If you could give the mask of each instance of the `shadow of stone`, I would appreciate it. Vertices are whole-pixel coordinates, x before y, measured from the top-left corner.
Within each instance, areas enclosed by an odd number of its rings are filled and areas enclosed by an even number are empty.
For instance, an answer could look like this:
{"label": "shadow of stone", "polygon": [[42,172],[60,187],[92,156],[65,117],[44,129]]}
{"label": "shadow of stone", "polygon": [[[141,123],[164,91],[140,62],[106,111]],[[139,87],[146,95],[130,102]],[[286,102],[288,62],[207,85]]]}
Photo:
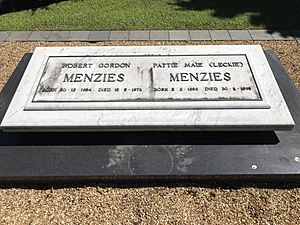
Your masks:
{"label": "shadow of stone", "polygon": [[106,132],[84,133],[80,132],[76,133],[64,132],[66,133],[49,133],[45,132],[41,133],[10,133],[0,132],[0,146],[7,146],[11,145],[16,146],[30,146],[34,145],[43,146],[55,145],[66,146],[80,145],[84,146],[97,145],[170,145],[177,145],[230,145],[234,144],[245,145],[255,145],[264,144],[275,145],[279,143],[279,140],[275,132],[268,131],[254,132],[199,132],[161,132]]}
{"label": "shadow of stone", "polygon": [[295,183],[287,182],[289,183],[277,182],[244,182],[240,180],[235,182],[231,180],[219,182],[203,181],[181,180],[179,181],[175,179],[171,180],[165,178],[160,181],[156,179],[152,181],[150,180],[135,180],[137,179],[130,180],[128,179],[124,180],[112,181],[110,180],[98,182],[82,182],[76,183],[76,182],[46,183],[33,183],[35,184],[25,182],[5,184],[0,184],[0,189],[6,189],[17,188],[21,190],[23,189],[44,190],[56,190],[70,188],[85,188],[89,187],[94,188],[110,188],[123,189],[136,188],[140,189],[147,188],[209,188],[215,188],[223,190],[238,190],[244,188],[270,189],[277,190],[289,190],[294,189],[300,187],[300,183]]}
{"label": "shadow of stone", "polygon": [[288,37],[293,35],[295,37],[300,37],[300,32],[298,31],[293,32],[293,34],[289,33],[288,30],[300,30],[300,1],[288,0],[284,1],[276,0],[267,0],[263,1],[259,0],[251,0],[247,1],[241,0],[230,0],[232,1],[224,0],[176,0],[175,5],[179,7],[182,10],[195,10],[199,11],[206,10],[213,10],[212,16],[219,18],[233,18],[242,14],[250,14],[250,22],[253,27],[261,27],[267,29],[269,33],[280,33],[284,37]]}

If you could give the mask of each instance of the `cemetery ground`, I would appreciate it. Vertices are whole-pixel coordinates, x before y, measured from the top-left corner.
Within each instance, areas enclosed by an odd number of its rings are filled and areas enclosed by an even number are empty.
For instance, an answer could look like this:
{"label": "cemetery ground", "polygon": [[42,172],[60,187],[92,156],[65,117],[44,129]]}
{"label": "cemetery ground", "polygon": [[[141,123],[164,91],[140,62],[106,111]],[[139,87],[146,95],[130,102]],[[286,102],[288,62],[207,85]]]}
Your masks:
{"label": "cemetery ground", "polygon": [[258,0],[247,1],[241,0],[233,0],[229,1],[223,0],[128,0],[21,0],[0,0],[0,30],[142,30],[157,29],[161,30],[174,29],[281,29],[300,29],[300,2],[291,0],[282,1],[278,0],[266,0],[262,1]]}
{"label": "cemetery ground", "polygon": [[[136,185],[132,182],[131,184],[104,184],[100,183],[94,184],[50,185],[14,185],[8,186],[2,185],[0,191],[0,224],[143,224],[298,224],[300,219],[300,191],[299,184],[272,185],[264,184],[256,184],[243,186],[233,185],[188,183],[184,182],[169,184],[153,184],[153,182],[142,185]],[[295,41],[243,41],[159,42],[99,42],[95,43],[79,42],[6,42],[0,45],[0,89],[2,88],[15,68],[21,58],[25,53],[32,52],[36,47],[59,46],[93,46],[136,45],[175,45],[238,44],[261,44],[264,49],[274,50],[296,85],[300,89],[300,45]]]}

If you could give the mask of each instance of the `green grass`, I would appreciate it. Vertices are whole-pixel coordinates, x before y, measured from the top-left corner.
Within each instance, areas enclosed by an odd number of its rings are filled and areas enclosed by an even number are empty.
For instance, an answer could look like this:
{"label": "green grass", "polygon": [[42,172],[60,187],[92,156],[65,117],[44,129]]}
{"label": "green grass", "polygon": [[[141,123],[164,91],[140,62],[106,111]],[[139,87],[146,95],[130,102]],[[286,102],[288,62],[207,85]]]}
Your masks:
{"label": "green grass", "polygon": [[300,29],[300,1],[284,0],[286,1],[272,0],[190,0],[85,0],[71,0],[67,1],[53,0],[5,0],[0,8],[0,30],[113,30],[136,29],[254,29],[258,28],[277,29]]}

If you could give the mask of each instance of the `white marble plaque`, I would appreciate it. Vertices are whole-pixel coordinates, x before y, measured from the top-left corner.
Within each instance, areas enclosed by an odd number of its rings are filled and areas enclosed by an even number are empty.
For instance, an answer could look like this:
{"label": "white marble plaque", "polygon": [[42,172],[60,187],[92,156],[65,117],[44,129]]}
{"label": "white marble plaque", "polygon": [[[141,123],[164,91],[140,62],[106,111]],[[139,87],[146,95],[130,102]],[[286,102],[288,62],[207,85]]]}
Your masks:
{"label": "white marble plaque", "polygon": [[30,62],[9,109],[1,125],[4,129],[9,129],[29,127],[34,130],[44,129],[49,130],[68,130],[73,127],[77,130],[128,130],[183,129],[192,130],[196,129],[224,130],[271,129],[289,128],[293,127],[293,121],[284,101],[262,50],[260,46],[164,46],[148,47],[131,46],[127,47],[79,47],[57,48],[37,48]]}
{"label": "white marble plaque", "polygon": [[49,57],[41,78],[34,95],[33,102],[63,102],[78,101],[82,102],[91,101],[99,102],[104,101],[158,101],[162,100],[166,101],[179,100],[229,100],[233,101],[248,100],[262,100],[258,89],[246,55],[226,55],[218,54],[216,55],[165,56],[125,56],[121,58],[116,56],[106,57],[89,56],[85,57]]}

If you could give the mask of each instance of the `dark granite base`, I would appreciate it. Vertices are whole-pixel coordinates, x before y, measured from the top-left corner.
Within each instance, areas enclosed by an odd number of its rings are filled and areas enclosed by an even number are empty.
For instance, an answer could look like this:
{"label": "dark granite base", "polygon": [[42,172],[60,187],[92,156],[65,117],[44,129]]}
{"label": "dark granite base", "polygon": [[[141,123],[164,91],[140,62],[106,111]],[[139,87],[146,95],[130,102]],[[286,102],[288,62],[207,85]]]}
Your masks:
{"label": "dark granite base", "polygon": [[[290,79],[287,73],[281,65],[279,60],[273,52],[265,51],[266,55],[297,126],[291,131],[269,132],[126,132],[62,133],[6,133],[0,132],[0,182],[51,182],[82,181],[86,182],[120,180],[132,181],[177,180],[243,182],[300,182],[300,93]],[[32,54],[26,54],[21,61],[0,95],[0,121],[1,121]]]}

